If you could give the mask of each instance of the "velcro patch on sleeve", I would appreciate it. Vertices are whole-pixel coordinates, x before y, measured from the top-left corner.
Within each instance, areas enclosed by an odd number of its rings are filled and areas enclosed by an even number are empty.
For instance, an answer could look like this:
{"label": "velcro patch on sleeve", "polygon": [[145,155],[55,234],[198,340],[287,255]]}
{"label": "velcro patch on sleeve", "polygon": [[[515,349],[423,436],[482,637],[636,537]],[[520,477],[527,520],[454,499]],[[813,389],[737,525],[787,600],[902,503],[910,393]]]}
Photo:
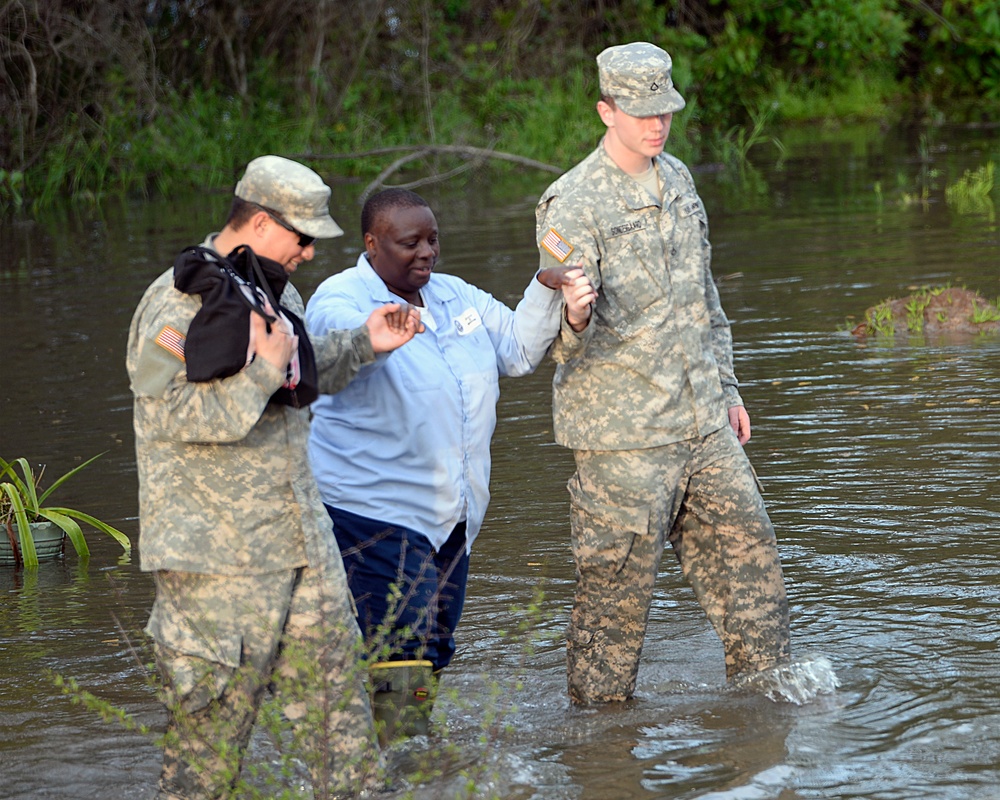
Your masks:
{"label": "velcro patch on sleeve", "polygon": [[558,261],[562,264],[566,260],[574,249],[554,228],[550,228],[539,244]]}
{"label": "velcro patch on sleeve", "polygon": [[163,348],[183,362],[185,361],[185,356],[184,349],[186,338],[183,334],[171,326],[167,325],[159,332],[154,340],[156,344]]}

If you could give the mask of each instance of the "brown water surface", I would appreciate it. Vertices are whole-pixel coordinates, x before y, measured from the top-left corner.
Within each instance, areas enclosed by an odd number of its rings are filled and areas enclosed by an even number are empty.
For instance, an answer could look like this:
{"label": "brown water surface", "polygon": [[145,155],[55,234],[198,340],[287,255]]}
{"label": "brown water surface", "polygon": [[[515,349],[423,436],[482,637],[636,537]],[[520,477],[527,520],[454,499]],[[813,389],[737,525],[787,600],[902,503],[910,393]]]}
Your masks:
{"label": "brown water surface", "polygon": [[[468,768],[485,794],[528,800],[855,798],[886,800],[1000,798],[1000,336],[962,341],[855,342],[845,331],[850,314],[924,284],[964,285],[994,299],[1000,294],[1000,232],[991,205],[949,206],[944,190],[968,169],[1000,160],[1000,132],[938,129],[934,131],[817,135],[791,140],[785,163],[739,176],[721,169],[695,172],[710,213],[717,279],[734,330],[737,370],[755,429],[748,451],[762,479],[784,561],[797,654],[830,658],[842,684],[839,690],[800,707],[733,692],[725,687],[721,650],[672,560],[664,560],[634,701],[620,707],[577,711],[566,699],[562,637],[573,589],[565,484],[572,471],[571,455],[551,442],[549,364],[529,378],[505,381],[494,448],[493,503],[473,558],[469,600],[443,702],[459,753],[441,778],[412,787],[416,798],[454,797]],[[63,488],[61,498],[137,535],[131,401],[123,365],[128,320],[142,290],[180,250],[220,224],[229,200],[221,195],[63,211],[39,220],[0,220],[0,456],[46,463],[54,476],[98,451],[106,456]],[[52,684],[48,671],[71,677],[158,728],[163,715],[117,628],[141,629],[153,596],[150,578],[94,532],[86,567],[71,554],[30,574],[0,568],[0,798],[152,798],[160,758],[153,744],[69,703]],[[534,269],[533,204],[548,177],[527,174],[427,190],[442,228],[443,270],[454,272],[514,304]],[[336,217],[349,234],[329,244],[294,279],[307,297],[323,276],[352,264],[360,247],[353,185],[339,185]],[[402,765],[431,756],[419,740],[394,757]],[[525,611],[541,589],[540,616]],[[511,632],[530,620],[534,639]]]}

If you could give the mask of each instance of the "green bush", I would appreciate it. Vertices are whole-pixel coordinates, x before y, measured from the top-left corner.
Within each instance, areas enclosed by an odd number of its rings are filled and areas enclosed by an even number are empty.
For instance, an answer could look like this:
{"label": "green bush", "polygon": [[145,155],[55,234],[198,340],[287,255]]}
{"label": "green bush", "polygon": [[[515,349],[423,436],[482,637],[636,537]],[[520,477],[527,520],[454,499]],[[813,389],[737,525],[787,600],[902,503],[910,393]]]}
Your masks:
{"label": "green bush", "polygon": [[[129,0],[54,0],[44,4],[11,4],[0,10],[0,74],[11,91],[0,95],[0,110],[11,122],[0,134],[0,206],[48,205],[63,197],[100,200],[105,195],[230,184],[245,161],[263,152],[337,154],[428,142],[493,147],[552,164],[567,165],[593,146],[596,136],[591,114],[596,97],[595,54],[608,45],[643,39],[663,45],[675,60],[675,82],[690,104],[675,126],[672,147],[715,146],[734,126],[751,129],[762,108],[774,108],[774,122],[808,119],[892,120],[910,105],[933,117],[1000,119],[1000,6],[980,0],[788,0],[696,0],[682,4],[643,0],[451,0],[442,4],[411,0],[391,4],[317,4],[304,0],[228,0],[196,5],[150,0],[140,14]],[[362,158],[337,164],[352,174],[374,176],[385,164]],[[79,37],[81,18],[90,35]]]}

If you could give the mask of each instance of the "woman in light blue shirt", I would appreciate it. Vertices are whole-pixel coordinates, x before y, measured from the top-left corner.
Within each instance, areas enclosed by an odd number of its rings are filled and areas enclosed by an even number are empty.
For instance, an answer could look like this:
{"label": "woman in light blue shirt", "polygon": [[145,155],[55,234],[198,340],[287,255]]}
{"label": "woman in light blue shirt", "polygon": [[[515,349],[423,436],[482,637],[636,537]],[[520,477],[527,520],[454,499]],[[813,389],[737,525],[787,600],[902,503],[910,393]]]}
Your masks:
{"label": "woman in light blue shirt", "polygon": [[418,308],[425,331],[403,347],[362,368],[351,384],[335,395],[325,395],[316,400],[308,453],[324,500],[331,515],[363,630],[376,662],[429,661],[435,672],[446,666],[454,655],[454,634],[464,602],[469,552],[482,524],[489,500],[490,442],[495,428],[500,376],[527,375],[539,365],[563,323],[581,331],[588,323],[595,292],[580,268],[565,267],[543,270],[533,277],[515,311],[458,277],[433,272],[440,250],[436,218],[424,199],[407,190],[389,189],[369,199],[361,215],[365,247],[355,266],[322,282],[307,306],[306,321],[310,333],[360,325],[377,306],[402,300]]}

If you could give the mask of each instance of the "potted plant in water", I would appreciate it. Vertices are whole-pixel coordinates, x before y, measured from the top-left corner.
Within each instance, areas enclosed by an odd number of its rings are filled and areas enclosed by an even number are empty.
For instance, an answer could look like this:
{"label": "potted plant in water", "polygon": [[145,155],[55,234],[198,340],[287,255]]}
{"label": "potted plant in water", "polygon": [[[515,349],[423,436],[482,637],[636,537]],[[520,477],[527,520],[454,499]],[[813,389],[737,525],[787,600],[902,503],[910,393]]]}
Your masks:
{"label": "potted plant in water", "polygon": [[[81,511],[57,506],[42,507],[50,494],[72,476],[84,469],[103,454],[99,454],[61,476],[43,491],[40,486],[44,467],[36,474],[23,457],[10,462],[0,459],[0,524],[4,529],[0,534],[0,564],[30,567],[38,567],[39,558],[54,558],[62,552],[65,538],[69,538],[80,558],[89,558],[89,550],[79,522],[83,522],[113,537],[126,551],[130,551],[131,544],[127,536],[117,529]],[[19,466],[21,476],[16,472]]]}

